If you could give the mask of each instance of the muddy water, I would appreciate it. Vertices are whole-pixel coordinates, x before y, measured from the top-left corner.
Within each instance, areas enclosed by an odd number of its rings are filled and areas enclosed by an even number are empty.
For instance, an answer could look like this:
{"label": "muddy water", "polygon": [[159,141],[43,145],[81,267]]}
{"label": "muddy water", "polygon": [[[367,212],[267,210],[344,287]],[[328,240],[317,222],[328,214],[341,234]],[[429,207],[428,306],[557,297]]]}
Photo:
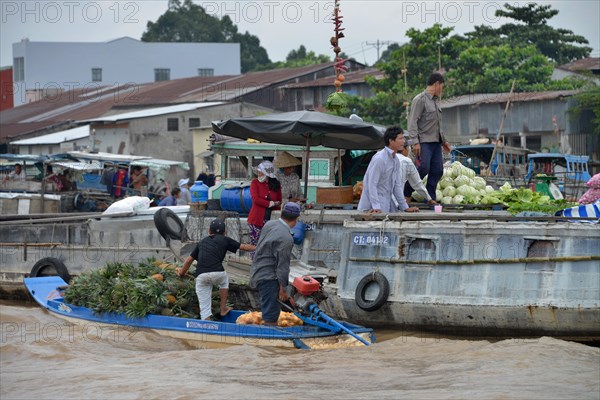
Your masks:
{"label": "muddy water", "polygon": [[496,342],[432,338],[401,334],[390,330],[377,332],[380,342],[370,347],[320,351],[276,350],[245,345],[216,349],[193,349],[181,341],[146,332],[102,329],[92,325],[75,327],[39,308],[0,304],[0,395],[1,399],[218,399],[322,399],[340,398],[358,399],[600,399],[600,348],[549,338],[500,341]]}

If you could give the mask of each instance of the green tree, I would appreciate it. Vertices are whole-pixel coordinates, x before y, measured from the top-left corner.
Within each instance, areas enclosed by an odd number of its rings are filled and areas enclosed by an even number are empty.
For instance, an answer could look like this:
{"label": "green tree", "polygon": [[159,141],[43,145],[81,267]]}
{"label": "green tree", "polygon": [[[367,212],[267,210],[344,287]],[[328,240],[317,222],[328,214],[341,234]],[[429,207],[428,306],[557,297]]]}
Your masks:
{"label": "green tree", "polygon": [[592,116],[591,120],[592,132],[600,136],[600,87],[593,84],[587,87],[587,89],[574,96],[575,106],[570,108],[569,112],[572,118],[579,118],[584,112],[591,112]]}
{"label": "green tree", "polygon": [[442,69],[452,69],[460,53],[467,45],[465,39],[456,35],[451,35],[453,28],[436,24],[422,31],[410,28],[406,34],[410,39],[408,43],[397,47],[386,56],[388,60],[379,62],[377,66],[384,74],[384,78],[379,80],[368,76],[366,80],[376,94],[371,98],[363,98],[351,96],[348,107],[366,120],[385,125],[397,124],[406,128],[407,105],[417,93],[425,88],[428,76],[438,68],[441,60]]}
{"label": "green tree", "polygon": [[566,29],[557,29],[547,25],[547,21],[558,14],[558,10],[554,10],[551,5],[539,5],[532,3],[522,6],[512,6],[506,2],[504,8],[496,11],[495,16],[509,18],[517,23],[507,23],[495,29],[488,26],[479,26],[472,32],[465,35],[484,46],[506,44],[519,46],[534,45],[543,54],[551,60],[559,64],[566,63],[589,56],[592,49],[585,45],[590,44],[586,38]]}
{"label": "green tree", "polygon": [[538,52],[535,46],[515,47],[505,44],[504,45],[484,47],[472,46],[463,51],[458,58],[457,64],[447,75],[447,89],[445,95],[449,96],[473,93],[498,93],[510,91],[512,80],[516,78],[516,85],[517,91],[533,91],[544,90],[545,83],[549,81],[554,67],[549,63],[545,56]]}
{"label": "green tree", "polygon": [[506,38],[484,46],[479,38],[468,41],[461,37],[451,35],[452,29],[437,24],[422,31],[411,29],[407,33],[411,40],[391,53],[387,61],[381,62],[377,65],[384,73],[384,79],[367,78],[367,82],[376,93],[372,98],[361,98],[354,96],[350,99],[348,107],[361,115],[364,119],[386,125],[395,124],[406,126],[407,104],[418,93],[424,89],[429,74],[438,68],[441,60],[442,69],[446,70],[446,87],[444,91],[444,98],[471,93],[497,93],[510,91],[512,80],[516,78],[516,90],[520,92],[569,89],[575,89],[583,86],[585,81],[578,79],[550,80],[554,65],[533,45],[521,45],[511,44]]}
{"label": "green tree", "polygon": [[400,44],[396,43],[391,43],[382,53],[379,60],[376,61],[375,65],[379,64],[379,63],[388,61],[390,57],[392,52],[399,49],[400,48]]}
{"label": "green tree", "polygon": [[263,69],[292,68],[331,62],[331,58],[329,56],[321,54],[317,55],[314,51],[307,51],[305,45],[300,45],[298,49],[290,51],[286,57],[286,61],[282,62],[276,62]]}
{"label": "green tree", "polygon": [[220,19],[206,13],[202,7],[193,3],[192,0],[186,0],[182,3],[178,0],[171,2],[171,8],[160,16],[156,22],[148,21],[146,30],[143,34],[141,40],[147,42],[217,42],[240,43],[241,57],[241,69],[242,73],[257,69],[264,65],[270,65],[271,62],[266,51],[260,44],[259,38],[247,32],[239,33],[236,26],[227,15]]}
{"label": "green tree", "polygon": [[422,31],[412,28],[408,30],[406,34],[411,40],[390,53],[386,62],[382,62],[377,65],[385,74],[385,79],[371,82],[378,90],[389,90],[394,87],[400,82],[402,84],[396,88],[403,91],[405,78],[404,72],[406,69],[406,82],[408,88],[424,88],[428,77],[431,73],[439,69],[441,64],[442,69],[448,70],[453,67],[456,59],[460,53],[467,45],[465,39],[457,35],[451,35],[453,27],[443,27],[439,24],[434,24],[433,26]]}

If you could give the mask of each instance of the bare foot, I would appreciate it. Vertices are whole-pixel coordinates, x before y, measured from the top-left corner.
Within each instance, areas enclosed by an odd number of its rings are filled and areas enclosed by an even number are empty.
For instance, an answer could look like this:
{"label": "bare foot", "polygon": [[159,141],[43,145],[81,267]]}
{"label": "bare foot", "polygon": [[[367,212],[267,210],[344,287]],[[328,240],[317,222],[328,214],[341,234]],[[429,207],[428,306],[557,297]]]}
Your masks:
{"label": "bare foot", "polygon": [[221,310],[220,315],[222,317],[226,316],[232,309],[231,307],[227,307],[224,313],[223,310]]}

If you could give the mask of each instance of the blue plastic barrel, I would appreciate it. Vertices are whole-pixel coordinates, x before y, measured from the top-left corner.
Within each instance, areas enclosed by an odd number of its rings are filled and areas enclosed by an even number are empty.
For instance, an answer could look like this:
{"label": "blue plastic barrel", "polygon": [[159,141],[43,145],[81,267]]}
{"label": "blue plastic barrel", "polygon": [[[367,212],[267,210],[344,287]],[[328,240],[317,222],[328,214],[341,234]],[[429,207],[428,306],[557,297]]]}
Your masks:
{"label": "blue plastic barrel", "polygon": [[208,197],[209,187],[201,181],[195,181],[195,184],[189,189],[191,194],[191,199],[193,203],[204,202],[208,202]]}
{"label": "blue plastic barrel", "polygon": [[252,200],[250,194],[250,187],[249,186],[245,187],[235,187],[223,188],[220,199],[221,201],[221,209],[227,211],[233,211],[237,212],[241,214],[245,214],[249,213],[252,206]]}
{"label": "blue plastic barrel", "polygon": [[305,236],[305,232],[306,226],[304,225],[306,224],[301,221],[297,221],[296,225],[291,229],[294,243],[298,245],[302,244],[303,241]]}

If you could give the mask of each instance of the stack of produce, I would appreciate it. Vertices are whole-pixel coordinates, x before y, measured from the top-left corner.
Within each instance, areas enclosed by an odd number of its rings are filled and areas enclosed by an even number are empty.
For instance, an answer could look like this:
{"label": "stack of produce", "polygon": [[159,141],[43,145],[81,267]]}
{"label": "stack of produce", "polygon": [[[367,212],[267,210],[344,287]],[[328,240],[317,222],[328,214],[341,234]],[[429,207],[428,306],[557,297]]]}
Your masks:
{"label": "stack of produce", "polygon": [[579,200],[579,204],[592,204],[600,199],[600,173],[593,176],[586,184],[589,189],[582,196]]}
{"label": "stack of produce", "polygon": [[[279,316],[277,324],[279,327],[283,327],[298,326],[303,325],[303,321],[299,318],[293,313],[289,312],[281,312]],[[254,324],[258,325],[262,324],[262,312],[249,312],[239,316],[236,321],[237,324]]]}
{"label": "stack of produce", "polygon": [[359,200],[362,194],[363,188],[363,181],[358,181],[353,187],[353,199],[358,200]]}
{"label": "stack of produce", "polygon": [[[553,214],[557,211],[576,205],[576,203],[570,203],[563,200],[553,200],[548,196],[535,192],[528,188],[515,189],[507,182],[497,190],[487,184],[484,178],[476,176],[475,171],[466,167],[456,160],[455,162],[445,167],[442,177],[436,188],[436,201],[445,204],[476,204],[489,205],[498,204],[508,207],[508,211],[514,214],[524,211],[535,211]],[[415,191],[412,196],[414,200],[421,202],[425,201],[424,197]],[[427,177],[422,181],[426,184]]]}
{"label": "stack of produce", "polygon": [[65,291],[65,301],[72,304],[89,308],[98,313],[109,312],[123,313],[130,318],[142,317],[148,314],[158,314],[191,318],[199,318],[198,302],[195,290],[195,282],[192,276],[181,278],[177,276],[175,271],[176,265],[149,259],[137,265],[122,263],[109,263],[104,268],[90,271],[77,276]]}

